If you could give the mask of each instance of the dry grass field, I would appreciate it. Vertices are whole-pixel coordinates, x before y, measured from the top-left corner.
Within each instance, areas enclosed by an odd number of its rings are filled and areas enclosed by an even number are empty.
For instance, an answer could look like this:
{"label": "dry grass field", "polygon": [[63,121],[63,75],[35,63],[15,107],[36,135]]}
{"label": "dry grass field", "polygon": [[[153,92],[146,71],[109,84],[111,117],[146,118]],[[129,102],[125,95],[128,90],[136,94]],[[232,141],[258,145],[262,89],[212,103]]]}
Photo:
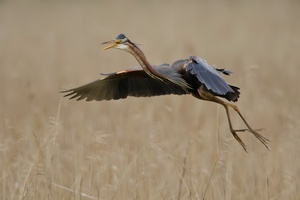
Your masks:
{"label": "dry grass field", "polygon": [[[300,1],[294,1],[142,1],[27,1],[5,1],[0,1],[0,176],[0,199],[174,199],[273,199],[300,199],[300,95],[299,77],[300,73]],[[140,44],[148,59],[153,64],[169,63],[193,55],[205,58],[210,64],[231,69],[234,73],[229,77],[225,77],[228,82],[241,88],[241,97],[237,104],[253,128],[264,128],[261,134],[270,139],[270,152],[250,133],[239,134],[249,149],[247,154],[230,133],[224,109],[215,104],[198,100],[190,96],[167,96],[152,98],[129,98],[117,101],[90,102],[69,100],[62,97],[59,91],[84,84],[101,77],[99,72],[110,72],[138,65],[130,54],[117,50],[102,51],[102,42],[115,38],[120,33],[124,33],[133,41]],[[231,112],[235,128],[245,128],[237,113]]]}

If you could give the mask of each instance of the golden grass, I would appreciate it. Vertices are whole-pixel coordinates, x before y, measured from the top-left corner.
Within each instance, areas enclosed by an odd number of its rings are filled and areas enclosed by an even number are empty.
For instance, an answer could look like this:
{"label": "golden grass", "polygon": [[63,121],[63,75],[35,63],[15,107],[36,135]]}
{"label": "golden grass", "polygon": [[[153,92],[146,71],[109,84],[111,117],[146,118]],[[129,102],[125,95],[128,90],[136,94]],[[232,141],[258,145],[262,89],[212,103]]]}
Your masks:
{"label": "golden grass", "polygon": [[[297,199],[300,195],[300,162],[298,158],[300,138],[300,99],[299,93],[300,39],[300,6],[298,1],[259,1],[243,2],[231,1],[220,3],[216,1],[131,1],[79,2],[25,2],[0,1],[0,117],[1,121],[0,132],[0,199]],[[130,98],[120,101],[98,102],[80,102],[65,100],[58,91],[80,85],[99,78],[99,72],[110,72],[137,65],[131,55],[115,50],[102,52],[100,43],[113,38],[120,33],[124,33],[136,43],[140,43],[149,61],[154,64],[169,63],[193,54],[204,58],[211,64],[233,70],[235,74],[225,79],[230,83],[241,87],[242,96],[237,104],[254,128],[265,128],[262,134],[271,140],[271,153],[251,134],[240,134],[250,153],[245,153],[230,133],[224,109],[214,104],[197,100],[189,96],[171,96],[152,98]],[[233,123],[237,129],[245,126],[237,115],[233,114]]]}

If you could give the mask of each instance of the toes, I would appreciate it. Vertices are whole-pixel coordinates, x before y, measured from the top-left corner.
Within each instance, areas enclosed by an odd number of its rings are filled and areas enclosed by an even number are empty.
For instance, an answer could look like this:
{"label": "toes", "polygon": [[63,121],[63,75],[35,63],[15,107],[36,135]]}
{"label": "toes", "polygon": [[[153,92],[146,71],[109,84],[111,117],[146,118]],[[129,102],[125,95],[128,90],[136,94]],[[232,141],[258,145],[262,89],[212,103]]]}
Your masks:
{"label": "toes", "polygon": [[256,131],[252,130],[251,133],[253,133],[256,138],[263,143],[264,147],[265,146],[269,151],[270,149],[267,144],[267,143],[271,141],[258,133]]}
{"label": "toes", "polygon": [[243,129],[233,130],[232,128],[231,132],[236,140],[237,140],[246,152],[247,152],[246,146],[237,134],[237,132],[243,132],[247,131],[252,133],[267,149],[270,150],[270,149],[267,144],[269,144],[267,143],[271,141],[270,140],[259,134],[257,131],[261,131],[264,129],[262,128],[258,129]]}
{"label": "toes", "polygon": [[247,151],[246,146],[237,134],[236,135],[237,130],[231,130],[232,133],[234,137],[239,143],[241,145],[245,151],[246,153]]}

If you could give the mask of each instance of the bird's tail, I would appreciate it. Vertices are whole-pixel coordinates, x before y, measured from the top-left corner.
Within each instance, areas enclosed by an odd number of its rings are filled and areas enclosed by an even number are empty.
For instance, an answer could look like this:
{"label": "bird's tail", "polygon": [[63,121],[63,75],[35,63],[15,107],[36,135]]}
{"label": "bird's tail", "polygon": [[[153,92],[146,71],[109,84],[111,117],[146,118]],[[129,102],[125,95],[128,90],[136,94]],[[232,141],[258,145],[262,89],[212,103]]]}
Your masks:
{"label": "bird's tail", "polygon": [[225,96],[226,99],[230,101],[237,102],[240,95],[239,88],[235,86],[229,85],[232,89],[234,92],[228,92]]}

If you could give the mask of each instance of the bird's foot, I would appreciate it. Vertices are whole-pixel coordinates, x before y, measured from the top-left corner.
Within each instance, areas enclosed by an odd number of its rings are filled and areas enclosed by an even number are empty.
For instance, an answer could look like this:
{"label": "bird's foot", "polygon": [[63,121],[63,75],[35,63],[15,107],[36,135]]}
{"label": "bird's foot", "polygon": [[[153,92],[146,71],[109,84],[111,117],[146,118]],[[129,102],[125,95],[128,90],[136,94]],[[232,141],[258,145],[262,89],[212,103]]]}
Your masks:
{"label": "bird's foot", "polygon": [[241,129],[237,130],[231,129],[231,132],[236,140],[238,141],[245,151],[246,153],[247,151],[247,149],[245,144],[244,143],[237,134],[237,132],[244,132],[249,130],[247,129]]}
{"label": "bird's foot", "polygon": [[247,131],[252,133],[268,150],[270,150],[270,149],[267,144],[269,144],[267,143],[271,141],[260,134],[257,132],[260,131],[265,130],[262,128],[258,129],[254,129],[250,128],[251,129],[243,129],[233,130],[232,128],[231,132],[237,141],[239,142],[246,152],[247,152],[246,147],[246,145],[245,145],[237,134],[237,132],[245,132]]}
{"label": "bird's foot", "polygon": [[266,138],[257,132],[258,131],[264,130],[263,128],[259,129],[251,129],[251,127],[248,131],[252,133],[259,141],[261,141],[262,144],[270,151],[271,151],[267,144],[269,144],[267,143],[271,141],[270,140]]}

